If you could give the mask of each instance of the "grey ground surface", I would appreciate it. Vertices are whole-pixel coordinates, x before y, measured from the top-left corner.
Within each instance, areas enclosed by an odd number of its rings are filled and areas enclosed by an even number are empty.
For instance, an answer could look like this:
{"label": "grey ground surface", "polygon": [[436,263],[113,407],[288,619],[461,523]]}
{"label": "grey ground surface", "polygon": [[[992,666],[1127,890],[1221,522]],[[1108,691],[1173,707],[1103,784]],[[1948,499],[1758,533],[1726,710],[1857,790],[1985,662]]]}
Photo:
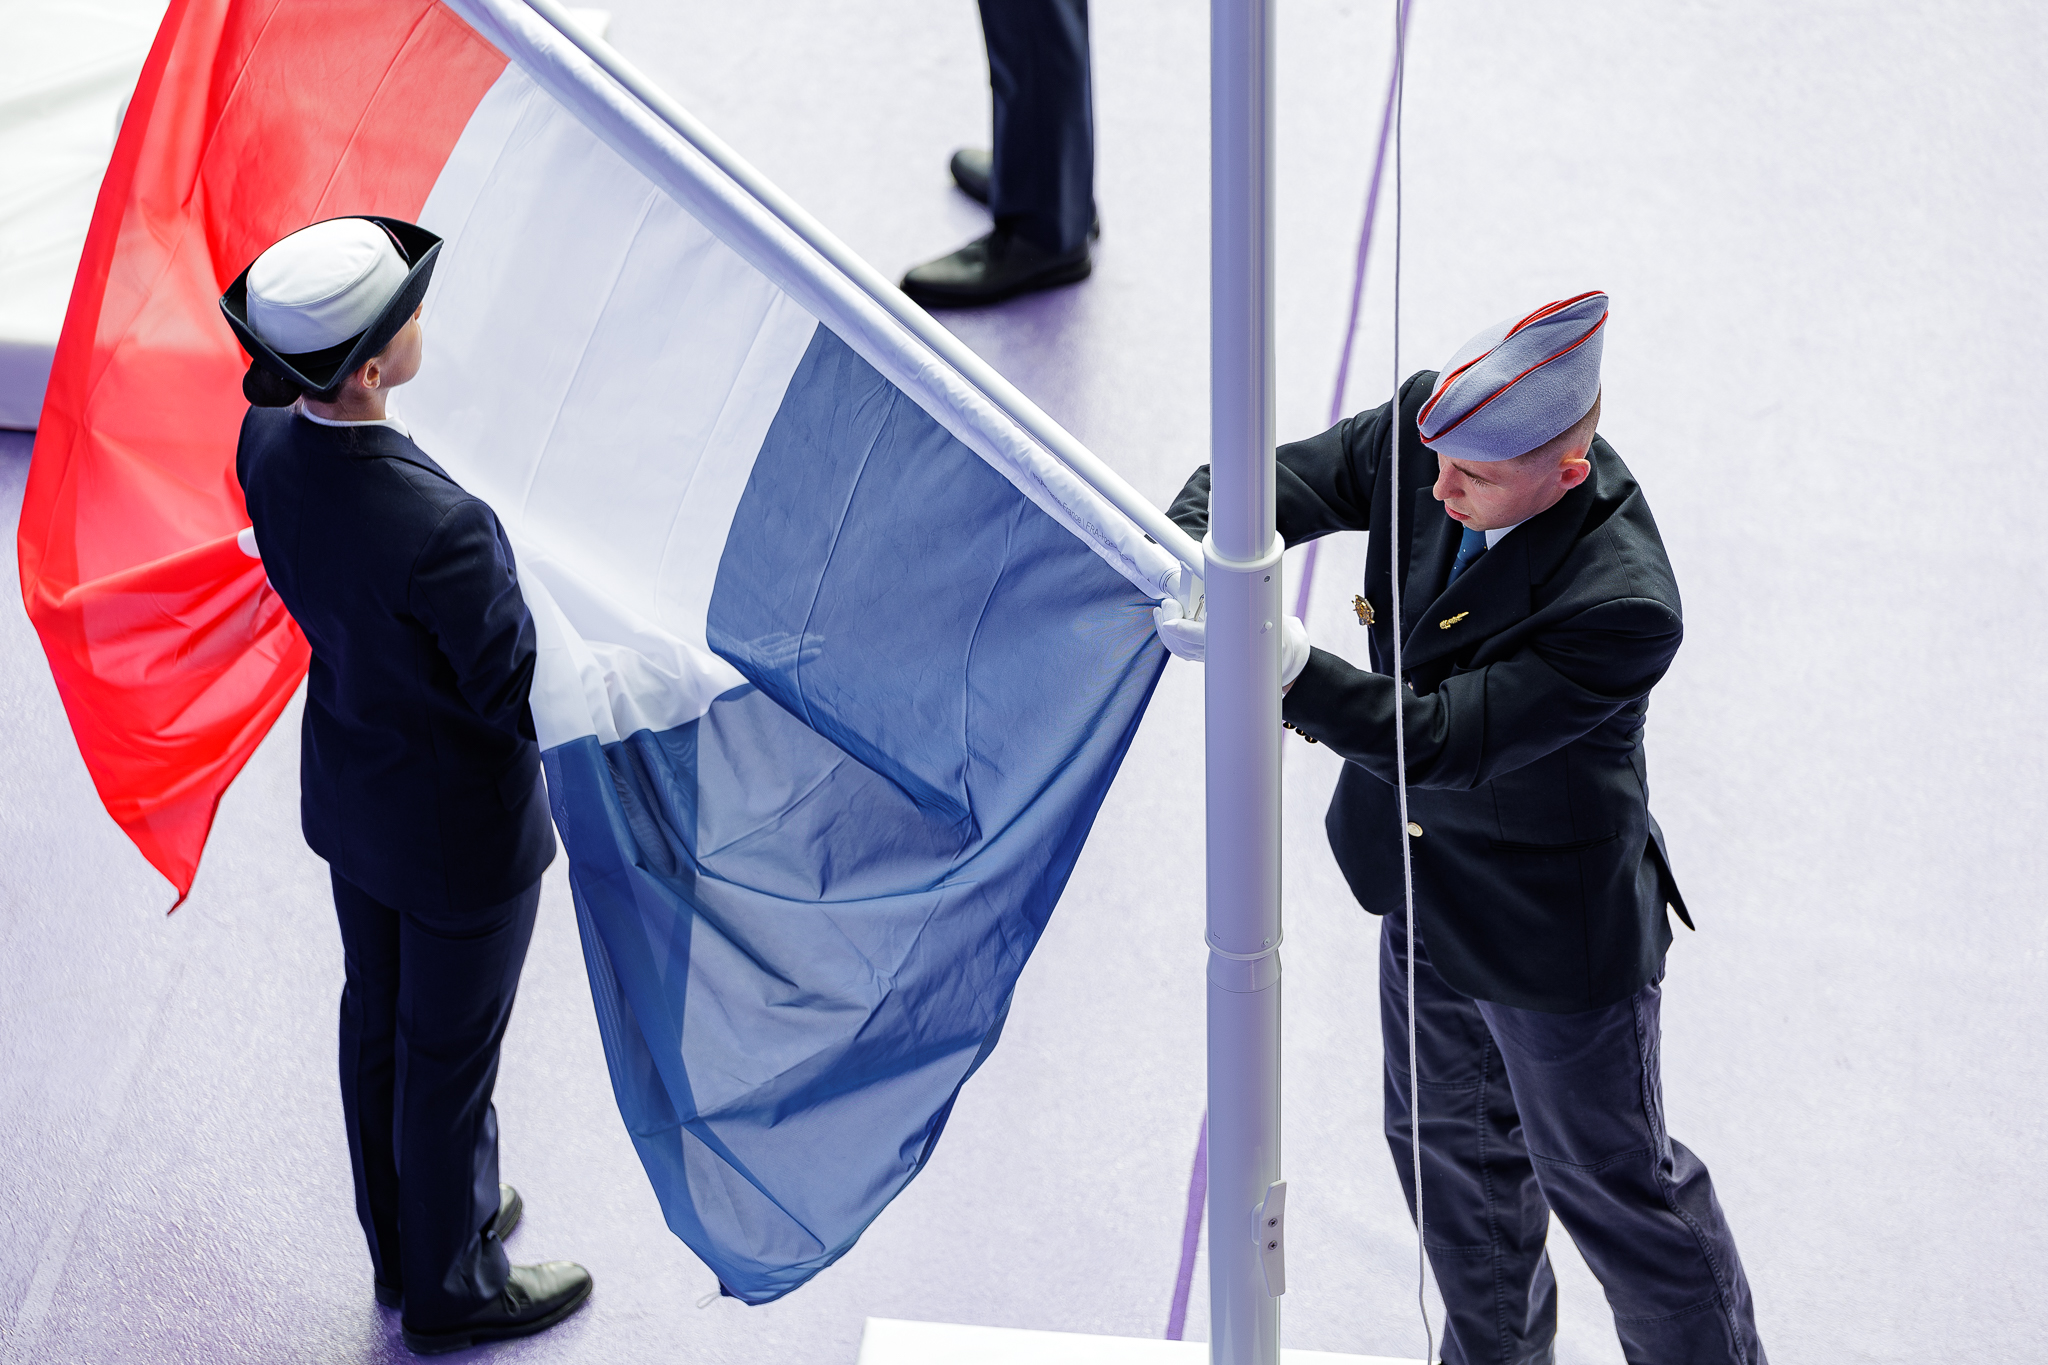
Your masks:
{"label": "grey ground surface", "polygon": [[[1486,322],[1591,286],[1613,294],[1603,429],[1649,491],[1686,594],[1688,640],[1651,710],[1656,805],[1700,928],[1673,948],[1664,1072],[1673,1131],[1708,1161],[1742,1245],[1768,1350],[1783,1363],[2022,1360],[2038,1349],[2048,1245],[2041,1212],[2042,946],[2044,576],[2040,540],[2048,20],[2026,5],[1519,4],[1416,0],[1407,136],[1402,368],[1432,367]],[[228,794],[191,902],[167,920],[171,895],[99,809],[18,598],[0,611],[0,1355],[67,1362],[403,1359],[392,1318],[374,1307],[352,1206],[331,1059],[340,963],[323,868],[297,836],[295,707]],[[931,1166],[840,1264],[775,1306],[695,1305],[713,1278],[665,1229],[612,1106],[561,870],[551,872],[500,1085],[505,1170],[529,1201],[515,1257],[583,1259],[600,1283],[591,1309],[506,1360],[851,1362],[865,1315],[1151,1336],[1163,1333],[1202,1089],[1199,675],[1172,665],[1019,994],[1003,1044],[967,1089]],[[615,0],[614,42],[887,274],[959,244],[984,221],[944,178],[950,149],[986,137],[986,74],[971,4],[797,0],[776,8]],[[1206,450],[1206,32],[1202,6],[1099,0],[1095,9],[1102,235],[1095,278],[1074,290],[950,320],[964,337],[1162,505]],[[1283,1338],[1292,1347],[1419,1356],[1411,1242],[1379,1126],[1371,923],[1347,898],[1319,828],[1334,760],[1297,744],[1287,750],[1287,1168],[1294,1208]],[[1280,20],[1279,435],[1322,425],[1388,52],[1388,4],[1300,0]],[[1564,1363],[1620,1360],[1599,1290],[1560,1239]],[[1348,610],[1363,546],[1329,544],[1309,625],[1324,647],[1363,656]],[[1390,387],[1387,253],[1377,252],[1351,405],[1379,403]],[[0,521],[17,516],[29,442],[0,436]],[[1188,1335],[1206,1333],[1201,1273]]]}

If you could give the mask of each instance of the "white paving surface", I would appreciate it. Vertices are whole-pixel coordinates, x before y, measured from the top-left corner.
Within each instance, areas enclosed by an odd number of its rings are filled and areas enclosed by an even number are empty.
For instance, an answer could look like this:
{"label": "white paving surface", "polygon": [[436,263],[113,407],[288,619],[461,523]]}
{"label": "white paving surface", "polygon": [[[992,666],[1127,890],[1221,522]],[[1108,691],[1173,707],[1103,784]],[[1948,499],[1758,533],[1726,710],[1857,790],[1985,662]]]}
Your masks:
{"label": "white paving surface", "polygon": [[[1201,1342],[1083,1335],[1010,1328],[983,1327],[870,1318],[865,1325],[857,1365],[1197,1365],[1208,1358],[1208,1344]],[[1418,1361],[1282,1349],[1281,1365],[1417,1365]]]}

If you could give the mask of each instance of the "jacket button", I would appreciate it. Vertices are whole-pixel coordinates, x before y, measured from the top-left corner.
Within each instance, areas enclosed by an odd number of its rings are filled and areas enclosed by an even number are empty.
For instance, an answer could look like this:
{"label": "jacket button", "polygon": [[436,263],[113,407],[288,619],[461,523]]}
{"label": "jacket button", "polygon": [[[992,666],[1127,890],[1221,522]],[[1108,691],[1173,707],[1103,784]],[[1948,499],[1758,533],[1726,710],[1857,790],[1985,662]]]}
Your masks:
{"label": "jacket button", "polygon": [[1418,838],[1422,836],[1424,832],[1423,827],[1414,822],[1409,822],[1406,826],[1406,831],[1410,837]]}

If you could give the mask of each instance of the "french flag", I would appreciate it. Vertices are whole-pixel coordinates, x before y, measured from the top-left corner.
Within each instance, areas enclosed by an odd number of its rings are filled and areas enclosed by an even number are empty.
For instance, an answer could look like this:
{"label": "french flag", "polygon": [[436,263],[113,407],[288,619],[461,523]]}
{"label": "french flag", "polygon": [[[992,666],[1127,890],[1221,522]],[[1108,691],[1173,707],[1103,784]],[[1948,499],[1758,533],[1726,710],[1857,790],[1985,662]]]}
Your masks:
{"label": "french flag", "polygon": [[426,368],[392,402],[417,442],[506,523],[541,646],[532,702],[616,1098],[671,1226],[744,1301],[779,1298],[837,1259],[926,1162],[961,1086],[996,1042],[1015,983],[1059,895],[1164,664],[1149,612],[1181,573],[1176,561],[540,13],[512,0],[176,0],[152,48],[102,190],[48,389],[20,522],[21,582],[85,760],[109,812],[184,898],[222,795],[306,672],[308,646],[263,577],[232,468],[246,359],[218,312],[217,295],[268,244],[306,223],[353,213],[415,220],[447,241],[426,307]]}

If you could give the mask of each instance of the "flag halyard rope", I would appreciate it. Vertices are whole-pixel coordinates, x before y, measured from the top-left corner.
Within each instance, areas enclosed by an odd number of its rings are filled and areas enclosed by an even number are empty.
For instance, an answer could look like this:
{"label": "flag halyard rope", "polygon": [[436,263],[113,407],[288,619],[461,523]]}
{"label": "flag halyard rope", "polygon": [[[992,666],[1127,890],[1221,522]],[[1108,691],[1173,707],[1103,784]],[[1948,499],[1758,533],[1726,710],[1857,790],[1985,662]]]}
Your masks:
{"label": "flag halyard rope", "polygon": [[1392,395],[1389,411],[1389,536],[1394,738],[1395,742],[1398,834],[1402,857],[1405,927],[1405,998],[1410,1148],[1417,1264],[1417,1302],[1425,1330],[1427,1362],[1435,1359],[1434,1334],[1427,1303],[1428,1264],[1419,1111],[1418,1034],[1415,998],[1416,966],[1415,898],[1406,763],[1402,648],[1404,629],[1401,595],[1400,450],[1403,423],[1400,356],[1400,300],[1402,229],[1405,207],[1402,190],[1402,118],[1404,109],[1406,0],[1397,0],[1395,7],[1395,46],[1392,88],[1393,150]]}

